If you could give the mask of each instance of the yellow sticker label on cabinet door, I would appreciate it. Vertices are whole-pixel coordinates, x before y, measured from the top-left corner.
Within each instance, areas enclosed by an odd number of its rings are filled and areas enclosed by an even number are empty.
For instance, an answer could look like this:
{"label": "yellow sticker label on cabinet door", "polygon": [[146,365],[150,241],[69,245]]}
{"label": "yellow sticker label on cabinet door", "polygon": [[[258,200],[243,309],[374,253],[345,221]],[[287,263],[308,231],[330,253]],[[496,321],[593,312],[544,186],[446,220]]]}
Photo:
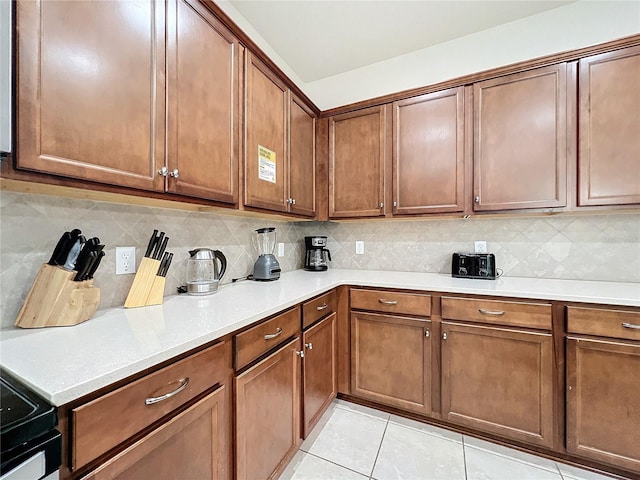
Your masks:
{"label": "yellow sticker label on cabinet door", "polygon": [[259,179],[273,183],[276,183],[276,153],[258,144],[258,173]]}

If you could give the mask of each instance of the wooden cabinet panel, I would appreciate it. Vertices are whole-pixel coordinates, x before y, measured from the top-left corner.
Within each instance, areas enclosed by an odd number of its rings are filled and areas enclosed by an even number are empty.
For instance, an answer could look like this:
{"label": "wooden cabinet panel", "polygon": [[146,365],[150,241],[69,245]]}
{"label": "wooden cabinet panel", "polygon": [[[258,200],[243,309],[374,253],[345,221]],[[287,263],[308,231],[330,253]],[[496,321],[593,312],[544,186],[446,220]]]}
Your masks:
{"label": "wooden cabinet panel", "polygon": [[263,354],[275,347],[283,341],[297,334],[300,330],[300,307],[295,307],[289,310],[263,322],[245,331],[234,336],[235,354],[235,369],[239,370]]}
{"label": "wooden cabinet panel", "polygon": [[[244,157],[245,167],[245,205],[279,211],[286,212],[288,206],[286,202],[288,189],[287,164],[288,153],[287,144],[287,114],[289,106],[289,94],[286,85],[261,62],[247,50],[245,69],[245,153]],[[267,149],[275,154],[275,159],[259,161],[259,148]]]}
{"label": "wooden cabinet panel", "polygon": [[442,364],[441,390],[443,419],[490,433],[541,446],[553,448],[553,342],[551,334],[494,327],[465,325],[443,321],[441,346]]}
{"label": "wooden cabinet panel", "polygon": [[237,203],[239,54],[238,42],[228,30],[197,2],[190,0],[172,0],[167,3],[167,23],[168,119],[167,166],[170,173],[178,168],[178,177],[168,176],[167,191],[230,203]]}
{"label": "wooden cabinet panel", "polygon": [[640,382],[640,345],[610,341],[589,340],[570,337],[567,341],[567,452],[627,469],[640,473],[640,450],[638,446],[638,433],[640,429],[640,396],[638,389]]}
{"label": "wooden cabinet panel", "polygon": [[302,385],[303,405],[303,438],[306,438],[337,394],[337,331],[336,312],[329,316],[303,333],[303,343],[305,355],[303,362],[303,381]]}
{"label": "wooden cabinet panel", "polygon": [[289,197],[291,198],[289,206],[290,212],[313,217],[315,213],[315,138],[316,120],[314,115],[303,102],[294,95],[291,95],[290,107],[289,170]]}
{"label": "wooden cabinet panel", "polygon": [[640,311],[630,311],[576,307],[571,306],[567,308],[567,332],[632,340],[640,340]]}
{"label": "wooden cabinet panel", "polygon": [[119,454],[105,462],[96,470],[82,478],[86,480],[114,480],[137,479],[172,480],[179,478],[225,480],[231,478],[231,468],[228,454],[231,438],[229,428],[226,386],[218,389],[156,429]]}
{"label": "wooden cabinet panel", "polygon": [[300,359],[296,352],[300,350],[300,337],[297,337],[286,345],[239,376],[235,380],[236,404],[236,479],[241,480],[263,480],[269,478],[276,478],[286,463],[297,450],[300,440]]}
{"label": "wooden cabinet panel", "polygon": [[302,305],[303,315],[302,327],[306,328],[319,319],[337,310],[338,302],[337,294],[335,290],[332,290],[316,298],[308,301]]}
{"label": "wooden cabinet panel", "polygon": [[339,217],[380,216],[384,214],[384,185],[386,133],[386,108],[382,105],[336,116],[329,119],[329,217]]}
{"label": "wooden cabinet panel", "polygon": [[442,297],[441,306],[443,318],[453,320],[473,321],[477,322],[520,327],[552,330],[552,305],[548,303],[537,303],[506,301],[450,297]]}
{"label": "wooden cabinet panel", "polygon": [[452,89],[394,102],[393,109],[393,214],[414,214],[448,212],[456,212],[464,210],[464,87]]}
{"label": "wooden cabinet panel", "polygon": [[17,168],[25,169],[141,189],[163,191],[165,179],[156,172],[164,165],[164,101],[165,11],[163,3],[118,1],[100,2],[72,2],[27,1],[17,3],[18,48],[17,117]]}
{"label": "wooden cabinet panel", "polygon": [[[75,471],[129,438],[218,383],[222,383],[230,370],[230,346],[228,342],[221,342],[214,346],[199,352],[72,410],[73,439],[72,446],[72,466]],[[164,395],[176,391],[176,395],[156,403],[146,404],[147,399]]]}
{"label": "wooden cabinet panel", "polygon": [[640,118],[640,47],[632,47],[612,52],[581,59],[579,63],[579,197],[579,205],[607,205],[640,203]]}
{"label": "wooden cabinet panel", "polygon": [[351,394],[357,396],[411,411],[427,414],[431,413],[431,349],[430,328],[431,324],[429,320],[368,313],[351,312]]}
{"label": "wooden cabinet panel", "polygon": [[424,316],[431,316],[431,296],[427,294],[407,293],[388,291],[369,290],[352,288],[350,293],[351,295],[351,308],[356,309],[368,310],[391,313]]}
{"label": "wooden cabinet panel", "polygon": [[567,82],[566,64],[559,64],[476,83],[474,89],[474,211],[561,207],[566,205],[567,132],[566,101]]}

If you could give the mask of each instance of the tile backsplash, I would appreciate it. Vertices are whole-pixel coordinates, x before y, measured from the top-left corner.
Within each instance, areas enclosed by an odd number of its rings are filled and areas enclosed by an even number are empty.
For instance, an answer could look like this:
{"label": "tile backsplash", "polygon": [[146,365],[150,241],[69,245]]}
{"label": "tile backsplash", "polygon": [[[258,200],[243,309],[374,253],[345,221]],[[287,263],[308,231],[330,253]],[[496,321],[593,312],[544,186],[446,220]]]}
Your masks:
{"label": "tile backsplash", "polygon": [[[486,240],[489,251],[495,253],[497,266],[508,276],[640,282],[640,217],[638,213],[594,215],[454,219],[396,220],[346,222],[290,222],[250,218],[209,212],[204,213],[116,204],[4,191],[0,194],[0,273],[1,329],[11,328],[40,265],[48,261],[55,245],[62,232],[79,227],[86,236],[97,236],[105,246],[106,256],[93,281],[101,290],[101,308],[123,305],[134,275],[115,276],[115,246],[135,246],[138,264],[153,229],[164,230],[170,239],[167,249],[175,255],[167,280],[165,294],[174,294],[177,286],[184,284],[188,249],[206,247],[221,250],[227,258],[229,266],[222,283],[251,273],[255,255],[251,242],[253,231],[262,226],[276,226],[278,241],[285,243],[285,256],[278,259],[284,272],[303,266],[305,235],[327,235],[333,268],[417,271],[449,274],[451,252],[473,251],[473,240]],[[365,255],[355,255],[355,240],[365,241]]]}

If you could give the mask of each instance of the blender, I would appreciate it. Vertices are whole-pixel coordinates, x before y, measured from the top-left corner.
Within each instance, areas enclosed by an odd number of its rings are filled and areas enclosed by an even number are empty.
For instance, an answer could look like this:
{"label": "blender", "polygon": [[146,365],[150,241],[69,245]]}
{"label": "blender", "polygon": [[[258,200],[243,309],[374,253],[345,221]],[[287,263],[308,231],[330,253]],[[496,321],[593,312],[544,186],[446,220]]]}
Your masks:
{"label": "blender", "polygon": [[253,275],[253,279],[259,281],[268,281],[277,280],[280,276],[281,268],[273,252],[276,244],[276,238],[275,227],[266,227],[255,230],[256,233],[253,239],[254,246],[259,256],[254,265]]}

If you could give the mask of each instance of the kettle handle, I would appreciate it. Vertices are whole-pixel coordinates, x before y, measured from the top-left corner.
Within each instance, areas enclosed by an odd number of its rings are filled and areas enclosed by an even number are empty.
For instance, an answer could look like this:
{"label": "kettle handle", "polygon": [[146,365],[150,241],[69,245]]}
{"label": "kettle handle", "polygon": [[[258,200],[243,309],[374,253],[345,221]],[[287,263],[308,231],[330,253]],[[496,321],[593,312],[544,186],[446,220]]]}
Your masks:
{"label": "kettle handle", "polygon": [[219,280],[221,280],[226,270],[227,266],[227,260],[223,253],[222,252],[218,250],[214,250],[213,253],[215,257],[215,258],[220,260],[221,267],[219,276]]}
{"label": "kettle handle", "polygon": [[331,257],[330,250],[326,248],[323,248],[323,251],[327,252],[329,262],[330,261],[332,261]]}

